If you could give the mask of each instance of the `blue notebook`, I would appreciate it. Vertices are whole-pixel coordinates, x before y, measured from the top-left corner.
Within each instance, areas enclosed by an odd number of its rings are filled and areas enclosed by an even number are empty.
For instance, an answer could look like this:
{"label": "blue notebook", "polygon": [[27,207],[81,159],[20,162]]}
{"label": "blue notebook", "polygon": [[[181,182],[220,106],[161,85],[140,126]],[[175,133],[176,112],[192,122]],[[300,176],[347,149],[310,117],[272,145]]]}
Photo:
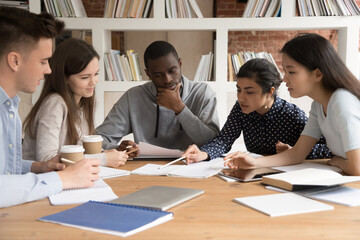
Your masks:
{"label": "blue notebook", "polygon": [[67,226],[98,232],[110,234],[125,237],[155,226],[170,220],[173,218],[173,213],[125,205],[124,205],[91,201],[76,207],[54,214],[39,218],[40,221],[56,223]]}

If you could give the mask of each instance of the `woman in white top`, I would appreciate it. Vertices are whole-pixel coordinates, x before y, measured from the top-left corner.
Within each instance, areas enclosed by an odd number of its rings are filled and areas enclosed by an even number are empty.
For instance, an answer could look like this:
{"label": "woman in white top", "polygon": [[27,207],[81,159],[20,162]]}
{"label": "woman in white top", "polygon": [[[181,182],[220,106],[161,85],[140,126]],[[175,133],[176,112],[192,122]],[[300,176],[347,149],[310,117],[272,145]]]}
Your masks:
{"label": "woman in white top", "polygon": [[316,34],[302,34],[286,43],[281,52],[283,53],[282,62],[285,73],[284,80],[285,81],[291,96],[296,98],[304,96],[310,96],[314,101],[312,104],[309,119],[300,137],[294,147],[282,153],[262,158],[255,159],[240,152],[231,154],[223,160],[231,158],[234,160],[224,163],[231,168],[251,169],[255,168],[264,167],[296,164],[302,162],[310,150],[322,135],[326,138],[327,145],[335,156],[327,163],[340,168],[346,173],[352,175],[360,175],[360,82],[347,68],[337,54],[335,50],[328,40]]}
{"label": "woman in white top", "polygon": [[[52,72],[45,77],[44,87],[38,100],[27,117],[24,123],[25,134],[23,146],[23,155],[24,159],[34,159],[37,161],[45,161],[58,154],[59,149],[64,145],[77,145],[82,144],[82,137],[86,135],[90,135],[95,133],[94,126],[94,112],[95,98],[94,94],[95,86],[98,81],[99,61],[99,56],[92,46],[81,40],[75,39],[68,39],[58,45],[50,61]],[[101,160],[101,164],[106,166],[117,167],[125,164],[128,156],[124,151],[111,150],[100,154],[93,154],[85,155],[85,158],[97,158]]]}

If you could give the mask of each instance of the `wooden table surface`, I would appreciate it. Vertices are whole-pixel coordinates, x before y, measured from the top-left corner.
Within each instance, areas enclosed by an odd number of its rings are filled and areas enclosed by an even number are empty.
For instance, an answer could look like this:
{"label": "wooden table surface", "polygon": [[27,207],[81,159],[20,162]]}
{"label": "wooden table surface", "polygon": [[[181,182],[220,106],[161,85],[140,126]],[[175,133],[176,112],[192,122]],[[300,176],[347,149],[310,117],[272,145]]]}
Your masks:
{"label": "wooden table surface", "polygon": [[[215,176],[207,179],[198,179],[155,176],[145,176],[131,175],[105,180],[117,195],[121,196],[152,185],[157,185],[203,189],[205,193],[193,199],[168,210],[174,212],[174,219],[163,224],[125,238],[128,239],[251,239],[275,239],[279,240],[298,239],[304,240],[333,239],[360,239],[360,207],[347,207],[334,204],[335,210],[271,218],[259,212],[233,202],[233,198],[239,197],[270,194],[275,192],[265,189],[259,182],[239,183],[229,183]],[[37,218],[62,211],[77,205],[51,206],[48,199],[41,200],[12,207],[0,209],[0,239],[8,240],[15,239],[47,240],[62,239],[89,239],[93,240],[98,239],[104,240],[121,238],[116,236],[88,231],[56,224],[37,221]],[[145,161],[130,161],[121,169],[132,170],[150,162]],[[360,183],[346,184],[360,189]],[[165,164],[165,162],[156,161],[151,163]]]}

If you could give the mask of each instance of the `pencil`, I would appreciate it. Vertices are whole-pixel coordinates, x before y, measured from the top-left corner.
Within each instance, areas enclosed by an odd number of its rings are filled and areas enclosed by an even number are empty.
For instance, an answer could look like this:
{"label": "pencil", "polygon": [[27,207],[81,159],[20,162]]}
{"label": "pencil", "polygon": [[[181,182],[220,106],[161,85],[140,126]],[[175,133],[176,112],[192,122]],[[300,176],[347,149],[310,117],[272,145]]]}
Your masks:
{"label": "pencil", "polygon": [[181,157],[179,158],[174,160],[158,168],[159,170],[172,164],[181,160],[185,159],[187,157]]}
{"label": "pencil", "polygon": [[133,147],[132,145],[128,145],[127,147],[126,145],[126,149],[129,149]]}
{"label": "pencil", "polygon": [[61,161],[64,162],[65,162],[69,164],[75,164],[75,162],[71,160],[65,158],[61,158]]}

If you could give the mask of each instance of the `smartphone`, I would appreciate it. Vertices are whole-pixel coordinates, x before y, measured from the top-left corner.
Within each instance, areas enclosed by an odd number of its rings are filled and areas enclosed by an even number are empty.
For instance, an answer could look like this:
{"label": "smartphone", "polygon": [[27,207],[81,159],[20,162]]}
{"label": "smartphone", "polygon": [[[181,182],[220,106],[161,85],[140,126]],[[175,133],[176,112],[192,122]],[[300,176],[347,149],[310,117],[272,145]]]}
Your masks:
{"label": "smartphone", "polygon": [[227,169],[222,170],[219,174],[221,176],[227,177],[242,182],[247,182],[258,181],[262,179],[262,176],[280,173],[283,171],[276,170],[269,168],[259,168],[257,169],[252,169],[248,170],[240,169],[235,170]]}

